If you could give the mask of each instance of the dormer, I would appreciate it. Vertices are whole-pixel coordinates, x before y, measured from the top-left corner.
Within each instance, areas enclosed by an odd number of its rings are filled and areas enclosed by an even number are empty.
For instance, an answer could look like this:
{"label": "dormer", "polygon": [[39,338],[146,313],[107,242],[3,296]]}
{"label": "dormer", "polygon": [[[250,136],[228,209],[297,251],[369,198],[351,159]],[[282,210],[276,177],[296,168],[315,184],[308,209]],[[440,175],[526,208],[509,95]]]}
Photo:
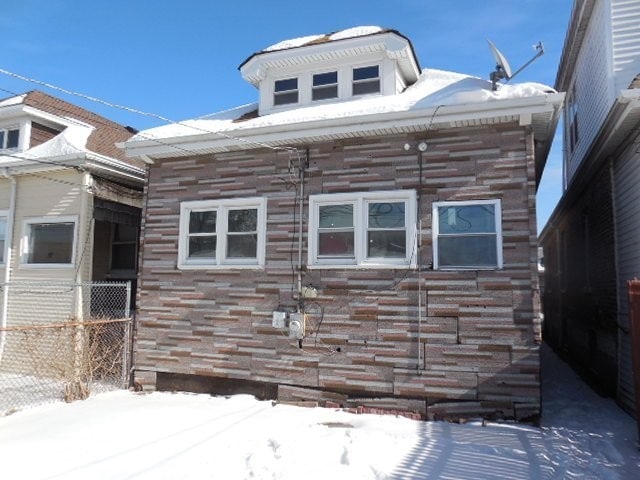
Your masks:
{"label": "dormer", "polygon": [[399,32],[378,27],[357,27],[326,35],[316,35],[280,42],[250,56],[239,68],[244,79],[259,89],[259,116],[299,108],[360,99],[368,96],[395,95],[417,81],[420,71],[418,61],[410,41]]}

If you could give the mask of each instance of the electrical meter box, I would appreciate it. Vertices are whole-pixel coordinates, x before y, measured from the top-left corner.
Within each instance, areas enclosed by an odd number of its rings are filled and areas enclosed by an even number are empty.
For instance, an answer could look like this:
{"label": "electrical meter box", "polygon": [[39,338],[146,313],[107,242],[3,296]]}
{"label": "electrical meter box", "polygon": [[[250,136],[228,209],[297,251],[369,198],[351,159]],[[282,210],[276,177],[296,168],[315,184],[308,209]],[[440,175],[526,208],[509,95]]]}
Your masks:
{"label": "electrical meter box", "polygon": [[299,340],[304,338],[305,330],[305,314],[301,313],[289,313],[289,338],[297,339]]}
{"label": "electrical meter box", "polygon": [[282,329],[286,328],[287,312],[277,311],[273,311],[272,314],[272,327]]}

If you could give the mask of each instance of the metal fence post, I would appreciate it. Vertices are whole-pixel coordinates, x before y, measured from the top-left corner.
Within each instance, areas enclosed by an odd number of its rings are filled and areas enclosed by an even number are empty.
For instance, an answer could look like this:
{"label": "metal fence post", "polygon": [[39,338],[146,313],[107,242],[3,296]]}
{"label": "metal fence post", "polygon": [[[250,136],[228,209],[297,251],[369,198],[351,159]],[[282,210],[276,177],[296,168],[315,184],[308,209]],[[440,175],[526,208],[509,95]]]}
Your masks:
{"label": "metal fence post", "polygon": [[640,280],[635,279],[628,281],[629,309],[629,326],[631,343],[633,372],[634,379],[635,401],[635,414],[638,432],[638,437],[640,440]]}

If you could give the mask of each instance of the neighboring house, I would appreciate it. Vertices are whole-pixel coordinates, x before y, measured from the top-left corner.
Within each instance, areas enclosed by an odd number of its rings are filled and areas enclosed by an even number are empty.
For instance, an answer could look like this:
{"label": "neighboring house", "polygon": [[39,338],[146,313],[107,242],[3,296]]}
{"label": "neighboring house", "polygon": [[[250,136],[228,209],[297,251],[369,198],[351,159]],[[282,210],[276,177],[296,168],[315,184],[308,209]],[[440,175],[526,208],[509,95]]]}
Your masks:
{"label": "neighboring house", "polygon": [[640,1],[602,0],[581,0],[574,3],[555,87],[567,92],[564,120],[564,190],[562,198],[540,236],[540,243],[544,248],[546,283],[544,295],[545,340],[556,349],[565,353],[582,372],[597,382],[604,392],[614,397],[629,411],[633,411],[633,382],[628,312],[627,281],[640,275],[640,123],[640,83],[636,75],[640,72]]}
{"label": "neighboring house", "polygon": [[[13,327],[21,325],[62,323],[69,320],[74,310],[58,310],[58,306],[67,301],[75,302],[75,315],[102,314],[101,298],[88,299],[88,293],[75,299],[69,297],[81,291],[57,287],[55,285],[96,281],[135,281],[142,193],[146,170],[142,162],[125,158],[123,152],[114,145],[131,137],[135,132],[94,113],[39,91],[32,92],[0,100],[0,234],[3,286],[0,301],[0,327]],[[3,331],[0,344],[0,356],[17,354],[9,344],[5,350],[5,335]],[[22,282],[42,282],[42,286],[27,290],[17,286]],[[52,288],[60,293],[46,295]]]}
{"label": "neighboring house", "polygon": [[263,397],[416,410],[429,417],[488,415],[522,418],[540,413],[539,316],[535,191],[553,135],[564,95],[537,84],[504,85],[492,93],[490,81],[438,70],[421,70],[410,40],[394,30],[361,27],[335,33],[285,41],[254,54],[239,66],[243,78],[259,89],[259,103],[197,119],[145,131],[125,143],[127,155],[148,161],[150,176],[144,206],[137,334],[135,345],[135,379],[146,388],[179,389],[220,393],[249,392]]}

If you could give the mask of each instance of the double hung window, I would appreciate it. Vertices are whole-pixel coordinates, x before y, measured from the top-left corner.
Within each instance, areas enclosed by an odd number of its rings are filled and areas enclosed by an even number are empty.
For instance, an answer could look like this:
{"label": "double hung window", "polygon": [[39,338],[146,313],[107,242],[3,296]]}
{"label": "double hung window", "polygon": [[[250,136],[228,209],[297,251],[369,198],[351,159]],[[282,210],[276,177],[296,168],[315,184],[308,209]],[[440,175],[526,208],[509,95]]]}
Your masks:
{"label": "double hung window", "polygon": [[495,269],[502,268],[502,252],[501,207],[500,200],[479,200],[475,201],[464,201],[434,202],[433,207],[433,233],[434,269]]}
{"label": "double hung window", "polygon": [[19,142],[19,132],[20,132],[18,128],[13,128],[9,129],[0,129],[0,150],[5,149],[14,149],[18,148]]}
{"label": "double hung window", "polygon": [[323,73],[313,75],[312,83],[312,100],[314,101],[338,98],[338,72],[336,71]]}
{"label": "double hung window", "polygon": [[276,80],[274,84],[274,106],[277,106],[298,103],[299,98],[298,83],[298,78],[290,78],[284,79]]}
{"label": "double hung window", "polygon": [[256,198],[185,202],[181,204],[178,268],[244,267],[249,268],[264,265],[266,202],[264,198]]}
{"label": "double hung window", "polygon": [[415,264],[415,245],[416,199],[414,190],[403,190],[399,191],[310,195],[309,266],[343,266],[384,267],[407,266]]}
{"label": "double hung window", "polygon": [[361,67],[353,69],[353,73],[352,96],[380,93],[380,79],[379,68],[378,64],[373,66]]}

